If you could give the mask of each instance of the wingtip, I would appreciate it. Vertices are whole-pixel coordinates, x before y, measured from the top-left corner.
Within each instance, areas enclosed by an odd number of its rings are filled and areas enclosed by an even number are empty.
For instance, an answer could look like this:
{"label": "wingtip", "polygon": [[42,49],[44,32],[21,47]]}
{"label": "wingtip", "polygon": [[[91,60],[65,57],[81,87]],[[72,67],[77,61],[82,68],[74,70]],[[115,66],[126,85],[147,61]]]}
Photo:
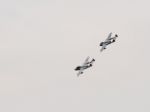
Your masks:
{"label": "wingtip", "polygon": [[115,33],[115,37],[118,37],[117,33],[116,35]]}

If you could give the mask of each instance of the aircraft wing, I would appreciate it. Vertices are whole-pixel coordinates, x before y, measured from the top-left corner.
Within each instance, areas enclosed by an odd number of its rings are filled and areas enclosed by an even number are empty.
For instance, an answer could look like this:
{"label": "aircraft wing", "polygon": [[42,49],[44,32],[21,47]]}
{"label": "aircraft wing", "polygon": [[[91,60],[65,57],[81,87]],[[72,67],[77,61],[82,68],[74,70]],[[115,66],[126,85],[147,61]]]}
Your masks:
{"label": "aircraft wing", "polygon": [[88,56],[84,62],[82,66],[83,66],[89,63],[88,62],[88,61],[90,57]]}
{"label": "aircraft wing", "polygon": [[77,74],[78,78],[79,76],[80,75],[82,74],[84,69],[81,69]]}
{"label": "aircraft wing", "polygon": [[102,52],[106,47],[108,45],[104,44],[103,45],[100,51]]}
{"label": "aircraft wing", "polygon": [[109,34],[106,40],[105,41],[105,42],[109,40],[111,37],[112,33],[109,33]]}

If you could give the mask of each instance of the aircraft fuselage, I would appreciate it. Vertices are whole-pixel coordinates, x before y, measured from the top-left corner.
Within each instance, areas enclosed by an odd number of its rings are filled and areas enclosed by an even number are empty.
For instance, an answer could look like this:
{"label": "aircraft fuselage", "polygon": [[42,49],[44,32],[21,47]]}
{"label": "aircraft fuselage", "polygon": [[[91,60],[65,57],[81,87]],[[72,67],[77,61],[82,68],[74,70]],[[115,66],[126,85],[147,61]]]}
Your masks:
{"label": "aircraft fuselage", "polygon": [[74,69],[77,71],[82,69],[86,69],[92,66],[91,63],[90,65],[84,66],[78,66]]}
{"label": "aircraft fuselage", "polygon": [[112,43],[115,42],[115,39],[110,39],[112,40],[109,40],[105,42],[101,42],[100,45],[101,46],[105,45],[103,44],[108,45]]}

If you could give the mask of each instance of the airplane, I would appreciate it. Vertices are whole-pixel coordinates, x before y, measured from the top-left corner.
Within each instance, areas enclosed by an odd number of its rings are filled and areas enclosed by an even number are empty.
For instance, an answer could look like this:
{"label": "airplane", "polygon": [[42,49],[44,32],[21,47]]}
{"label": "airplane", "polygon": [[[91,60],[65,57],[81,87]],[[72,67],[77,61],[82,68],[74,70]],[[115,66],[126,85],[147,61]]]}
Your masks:
{"label": "airplane", "polygon": [[110,37],[112,36],[112,32],[111,34],[110,32],[106,40],[105,41],[100,43],[100,46],[102,46],[101,51],[100,49],[101,52],[106,49],[106,46],[110,44],[115,42],[117,37],[119,36],[117,35],[116,33],[114,37]]}
{"label": "airplane", "polygon": [[92,65],[95,60],[96,59],[92,59],[90,62],[89,59],[90,58],[89,55],[81,66],[78,66],[73,70],[78,71],[79,71],[77,74],[78,77],[80,74],[83,74],[83,71],[88,68],[91,67],[92,67]]}

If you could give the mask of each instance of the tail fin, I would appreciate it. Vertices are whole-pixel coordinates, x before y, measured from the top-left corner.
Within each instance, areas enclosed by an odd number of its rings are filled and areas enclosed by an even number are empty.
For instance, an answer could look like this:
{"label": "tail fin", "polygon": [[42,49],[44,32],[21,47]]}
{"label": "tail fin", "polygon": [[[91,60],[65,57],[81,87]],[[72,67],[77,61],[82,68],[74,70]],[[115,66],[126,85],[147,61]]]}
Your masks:
{"label": "tail fin", "polygon": [[95,61],[94,57],[92,60],[93,61]]}
{"label": "tail fin", "polygon": [[90,63],[90,64],[94,64],[92,63],[95,62],[95,59],[93,58]]}

